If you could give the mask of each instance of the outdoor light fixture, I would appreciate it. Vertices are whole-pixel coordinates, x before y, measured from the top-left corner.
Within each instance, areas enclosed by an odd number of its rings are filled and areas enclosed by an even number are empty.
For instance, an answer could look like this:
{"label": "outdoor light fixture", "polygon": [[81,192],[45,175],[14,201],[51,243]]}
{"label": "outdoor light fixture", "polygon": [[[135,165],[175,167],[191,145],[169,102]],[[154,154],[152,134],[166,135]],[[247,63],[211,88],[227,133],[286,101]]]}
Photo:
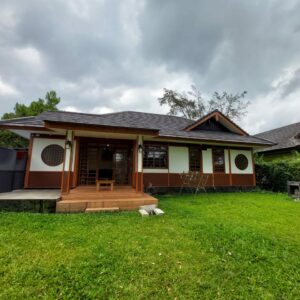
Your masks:
{"label": "outdoor light fixture", "polygon": [[138,147],[138,151],[141,152],[143,151],[143,147],[142,144],[139,144]]}

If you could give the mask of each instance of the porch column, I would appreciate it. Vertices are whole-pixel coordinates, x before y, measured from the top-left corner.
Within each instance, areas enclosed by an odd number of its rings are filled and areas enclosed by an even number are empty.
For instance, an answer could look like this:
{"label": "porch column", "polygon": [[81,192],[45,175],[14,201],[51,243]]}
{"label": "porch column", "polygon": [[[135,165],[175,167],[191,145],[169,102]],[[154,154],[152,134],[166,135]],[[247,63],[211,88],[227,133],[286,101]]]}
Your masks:
{"label": "porch column", "polygon": [[136,179],[136,191],[144,192],[143,181],[143,136],[140,136],[140,134],[137,138],[137,166],[136,170],[137,174]]}
{"label": "porch column", "polygon": [[69,130],[66,132],[65,145],[65,150],[63,167],[62,174],[61,190],[62,194],[66,194],[69,193],[71,185],[72,166],[73,162],[74,142],[74,135],[73,131]]}

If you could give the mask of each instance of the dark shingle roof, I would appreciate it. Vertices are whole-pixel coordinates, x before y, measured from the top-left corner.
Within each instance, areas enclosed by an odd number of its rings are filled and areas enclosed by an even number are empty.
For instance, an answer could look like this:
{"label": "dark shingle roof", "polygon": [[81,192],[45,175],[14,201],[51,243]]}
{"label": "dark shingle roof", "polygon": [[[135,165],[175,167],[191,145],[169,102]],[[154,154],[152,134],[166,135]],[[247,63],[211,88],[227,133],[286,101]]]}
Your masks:
{"label": "dark shingle roof", "polygon": [[[271,142],[252,136],[242,136],[234,133],[226,132],[217,132],[204,130],[190,131],[185,131],[186,128],[194,123],[194,121],[181,117],[132,111],[128,111],[98,115],[94,114],[77,113],[60,111],[54,112],[45,112],[34,118],[30,119],[23,119],[24,125],[33,124],[40,127],[43,121],[74,123],[78,124],[97,125],[137,129],[147,129],[159,131],[159,136],[164,137],[176,137],[180,138],[200,140],[223,141],[236,143],[265,144],[273,145]],[[10,123],[14,123],[12,119]]]}
{"label": "dark shingle roof", "polygon": [[255,137],[266,139],[275,143],[277,144],[259,151],[260,152],[272,151],[279,150],[288,149],[298,147],[300,147],[300,122],[296,123],[264,132],[255,135]]}
{"label": "dark shingle roof", "polygon": [[37,116],[38,117],[31,116],[33,117],[23,117],[11,119],[5,120],[0,120],[0,124],[15,125],[25,126],[23,125],[31,126],[38,126],[43,127],[44,125],[44,121]]}
{"label": "dark shingle roof", "polygon": [[98,125],[119,127],[132,128],[148,129],[159,130],[170,128],[176,129],[183,128],[189,124],[193,123],[193,121],[181,117],[166,115],[155,114],[132,111],[128,111],[104,114],[98,115],[94,114],[90,114],[67,112],[59,111],[61,112],[44,112],[39,116],[45,120],[57,122],[67,122],[79,124]]}

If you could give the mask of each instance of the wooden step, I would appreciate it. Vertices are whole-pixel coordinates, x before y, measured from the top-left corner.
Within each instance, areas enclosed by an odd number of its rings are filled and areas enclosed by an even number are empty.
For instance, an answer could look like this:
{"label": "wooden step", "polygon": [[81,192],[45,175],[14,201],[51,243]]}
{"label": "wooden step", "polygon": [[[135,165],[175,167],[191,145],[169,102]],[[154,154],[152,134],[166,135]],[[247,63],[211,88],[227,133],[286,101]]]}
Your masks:
{"label": "wooden step", "polygon": [[103,199],[100,200],[96,199],[63,199],[59,202],[66,203],[77,203],[81,202],[90,203],[105,203],[103,202],[109,203],[116,202],[116,201],[121,203],[130,201],[133,202],[144,202],[142,201],[158,203],[158,201],[156,198],[150,197],[141,197],[139,198],[125,198]]}
{"label": "wooden step", "polygon": [[97,212],[112,212],[119,211],[119,207],[93,207],[89,208],[86,208],[85,211],[86,213]]}

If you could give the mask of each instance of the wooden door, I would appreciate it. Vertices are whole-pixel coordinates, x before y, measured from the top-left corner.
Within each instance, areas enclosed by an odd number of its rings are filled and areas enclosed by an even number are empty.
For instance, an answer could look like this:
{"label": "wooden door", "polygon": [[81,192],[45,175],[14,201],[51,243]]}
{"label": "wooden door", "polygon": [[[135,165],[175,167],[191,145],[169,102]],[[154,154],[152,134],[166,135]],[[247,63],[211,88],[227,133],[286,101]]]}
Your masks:
{"label": "wooden door", "polygon": [[113,161],[114,159],[114,171],[113,169],[114,179],[117,185],[125,185],[130,184],[131,178],[131,161],[130,157],[131,151],[130,152],[128,148],[116,148],[114,154]]}

